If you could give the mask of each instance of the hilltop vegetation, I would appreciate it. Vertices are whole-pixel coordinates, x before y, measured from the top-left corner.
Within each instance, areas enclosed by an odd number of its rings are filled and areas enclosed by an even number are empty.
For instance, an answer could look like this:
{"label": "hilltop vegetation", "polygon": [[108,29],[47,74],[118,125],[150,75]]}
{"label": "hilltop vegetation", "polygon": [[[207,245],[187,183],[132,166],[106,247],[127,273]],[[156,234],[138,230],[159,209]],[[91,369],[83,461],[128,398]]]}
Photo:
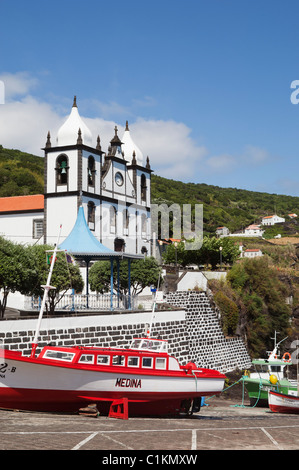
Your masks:
{"label": "hilltop vegetation", "polygon": [[[290,213],[299,213],[299,197],[295,197],[257,192],[234,188],[223,188],[202,183],[185,183],[161,177],[153,174],[151,186],[152,203],[181,204],[191,204],[192,209],[197,204],[203,204],[204,235],[215,235],[215,231],[218,226],[227,226],[231,232],[241,230],[252,223],[258,223],[263,216],[275,213],[283,217]],[[0,144],[0,197],[43,193],[44,179],[44,158],[13,149],[5,149]],[[296,222],[290,221],[287,226],[267,229],[270,238],[277,234],[277,230],[284,230],[282,234],[286,235],[294,232]]]}
{"label": "hilltop vegetation", "polygon": [[42,194],[44,191],[44,161],[42,158],[17,150],[4,149],[0,144],[0,197],[6,197],[23,195]]}
{"label": "hilltop vegetation", "polygon": [[208,235],[210,234],[215,235],[216,228],[220,226],[225,226],[229,228],[230,232],[234,232],[243,228],[253,223],[259,223],[261,218],[266,215],[271,215],[275,213],[283,217],[290,213],[299,213],[299,197],[295,197],[257,192],[234,188],[222,188],[201,183],[196,184],[192,183],[183,183],[179,181],[169,180],[153,174],[151,187],[152,195],[152,202],[159,204],[163,202],[170,204],[174,203],[181,204],[203,204],[203,212],[204,232]]}

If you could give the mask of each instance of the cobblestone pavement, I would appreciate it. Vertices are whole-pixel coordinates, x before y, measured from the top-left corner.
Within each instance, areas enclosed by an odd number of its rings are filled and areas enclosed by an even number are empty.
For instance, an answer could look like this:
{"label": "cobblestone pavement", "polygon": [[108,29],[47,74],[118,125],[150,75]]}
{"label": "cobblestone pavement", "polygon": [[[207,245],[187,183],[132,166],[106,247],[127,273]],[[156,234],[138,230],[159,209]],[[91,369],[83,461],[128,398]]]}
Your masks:
{"label": "cobblestone pavement", "polygon": [[[112,463],[103,459],[120,458],[120,450],[124,456],[135,456],[137,462],[144,459],[143,464],[162,463],[158,459],[170,455],[174,450],[177,457],[171,457],[182,460],[169,463],[187,463],[186,456],[197,455],[200,450],[299,450],[299,415],[286,415],[271,413],[269,409],[236,405],[229,400],[211,399],[208,406],[203,406],[200,412],[190,417],[181,417],[177,419],[151,418],[129,418],[129,420],[112,419],[104,416],[93,417],[76,414],[70,415],[0,410],[0,450],[96,450],[101,451],[102,463]],[[145,450],[145,454],[137,453]]]}

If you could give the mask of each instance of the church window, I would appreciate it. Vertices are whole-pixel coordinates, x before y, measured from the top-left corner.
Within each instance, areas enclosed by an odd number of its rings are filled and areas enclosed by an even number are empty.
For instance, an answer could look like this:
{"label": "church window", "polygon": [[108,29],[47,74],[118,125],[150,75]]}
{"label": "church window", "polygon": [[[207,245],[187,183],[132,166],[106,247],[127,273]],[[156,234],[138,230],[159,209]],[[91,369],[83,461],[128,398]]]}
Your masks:
{"label": "church window", "polygon": [[95,186],[95,161],[93,157],[91,156],[89,156],[88,161],[88,185],[91,186]]}
{"label": "church window", "polygon": [[146,201],[146,192],[147,188],[146,185],[146,178],[144,174],[142,174],[141,177],[141,199],[142,201]]}
{"label": "church window", "polygon": [[34,219],[33,222],[33,237],[34,239],[38,239],[42,237],[43,235],[43,219]]}
{"label": "church window", "polygon": [[88,204],[88,225],[91,230],[95,230],[95,204],[91,201],[89,201]]}
{"label": "church window", "polygon": [[125,243],[123,239],[117,238],[114,241],[114,251],[119,252],[124,252],[125,250]]}
{"label": "church window", "polygon": [[66,155],[61,155],[57,158],[56,163],[56,181],[57,185],[67,185],[68,181],[68,168],[69,170],[68,163],[68,159]]}
{"label": "church window", "polygon": [[142,254],[146,256],[147,256],[148,252],[147,248],[144,246],[141,248],[141,254]]}
{"label": "church window", "polygon": [[142,235],[145,236],[147,231],[147,219],[146,214],[142,214],[141,217],[141,227]]}
{"label": "church window", "polygon": [[114,206],[110,206],[110,233],[116,233],[116,229],[117,213],[116,208]]}
{"label": "church window", "polygon": [[123,231],[124,235],[128,235],[129,227],[129,213],[127,209],[126,208],[123,212]]}

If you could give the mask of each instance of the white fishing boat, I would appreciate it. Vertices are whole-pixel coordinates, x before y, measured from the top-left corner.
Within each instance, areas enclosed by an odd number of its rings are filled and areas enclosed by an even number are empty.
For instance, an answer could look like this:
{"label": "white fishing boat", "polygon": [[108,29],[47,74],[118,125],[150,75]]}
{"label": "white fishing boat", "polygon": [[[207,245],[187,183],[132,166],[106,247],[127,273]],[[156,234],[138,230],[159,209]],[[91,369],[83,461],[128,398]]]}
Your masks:
{"label": "white fishing boat", "polygon": [[284,413],[299,414],[299,396],[294,392],[291,394],[283,394],[273,390],[271,390],[268,397],[269,405],[270,410],[274,412]]}

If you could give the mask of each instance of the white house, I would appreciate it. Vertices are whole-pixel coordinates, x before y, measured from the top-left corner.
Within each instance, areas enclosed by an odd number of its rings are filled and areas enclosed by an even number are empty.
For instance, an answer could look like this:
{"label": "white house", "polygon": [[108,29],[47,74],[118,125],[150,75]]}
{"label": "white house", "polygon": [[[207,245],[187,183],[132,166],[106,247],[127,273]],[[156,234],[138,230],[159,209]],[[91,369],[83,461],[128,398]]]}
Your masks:
{"label": "white house", "polygon": [[253,258],[263,256],[263,254],[261,250],[259,249],[247,249],[242,252],[242,257],[251,258]]}
{"label": "white house", "polygon": [[220,237],[224,237],[229,235],[229,233],[230,233],[228,228],[223,226],[224,227],[218,227],[216,230],[216,236]]}
{"label": "white house", "polygon": [[264,231],[259,225],[253,224],[246,227],[244,232],[245,236],[251,236],[258,237],[262,237]]}
{"label": "white house", "polygon": [[263,217],[262,221],[262,225],[271,225],[271,226],[278,223],[284,223],[285,221],[285,219],[281,217],[280,217],[275,214],[276,215],[268,216]]}
{"label": "white house", "polygon": [[44,195],[38,195],[26,196],[6,197],[0,198],[0,236],[3,236],[17,243],[28,244],[43,242],[44,203]]}

